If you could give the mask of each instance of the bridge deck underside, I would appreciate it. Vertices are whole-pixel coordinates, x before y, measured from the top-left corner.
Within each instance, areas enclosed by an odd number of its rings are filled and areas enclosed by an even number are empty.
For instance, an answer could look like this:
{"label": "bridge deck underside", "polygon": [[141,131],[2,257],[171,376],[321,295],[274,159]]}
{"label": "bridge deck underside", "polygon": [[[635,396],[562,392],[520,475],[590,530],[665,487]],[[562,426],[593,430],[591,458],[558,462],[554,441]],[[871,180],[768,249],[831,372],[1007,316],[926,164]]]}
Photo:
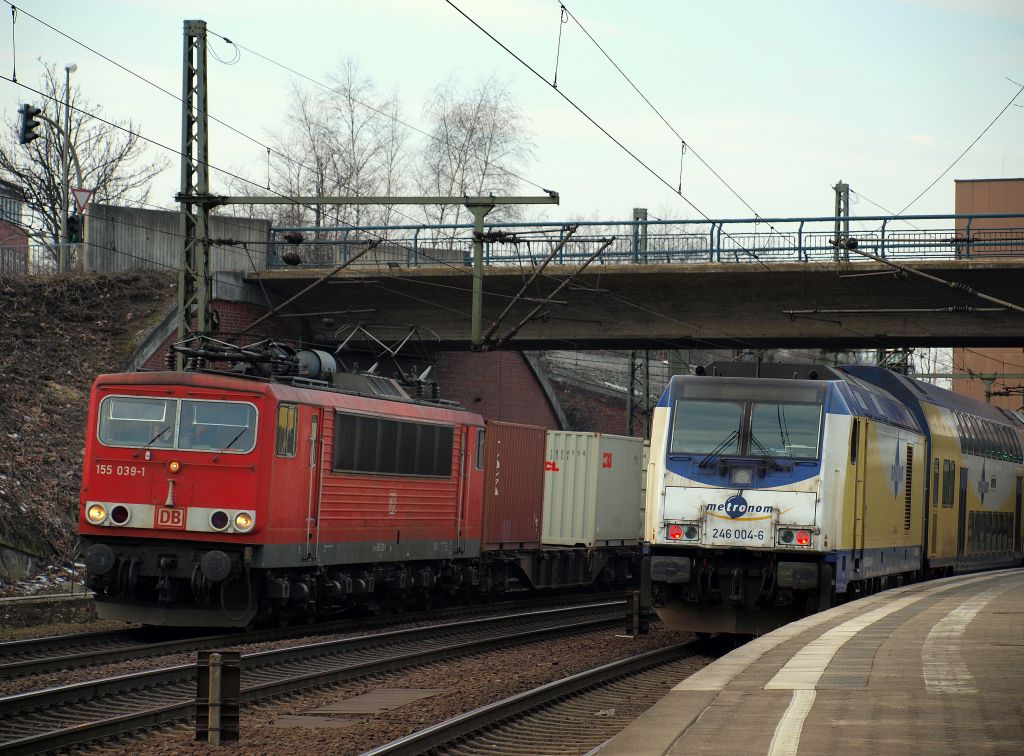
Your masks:
{"label": "bridge deck underside", "polygon": [[[868,262],[847,264],[801,263],[773,265],[770,271],[757,264],[699,265],[592,265],[555,296],[556,303],[546,304],[503,348],[524,349],[817,347],[839,349],[909,346],[1024,346],[1024,313],[1008,309],[991,312],[942,312],[938,309],[955,307],[992,308],[996,305],[939,283],[887,272],[881,264]],[[444,349],[467,349],[470,343],[472,278],[469,267],[437,267],[343,270],[281,311],[288,314],[367,310],[371,312],[331,315],[334,322],[325,324],[322,314],[306,318],[305,330],[315,342],[332,343],[358,322],[371,331],[398,333],[416,325],[422,338]],[[1002,260],[950,260],[910,263],[914,268],[1018,305],[1024,305],[1024,261]],[[485,333],[531,274],[529,269],[491,267],[485,270],[483,329]],[[503,320],[494,335],[500,339],[518,324],[576,268],[551,265]],[[270,295],[283,302],[328,272],[304,269],[262,272],[259,277]],[[789,315],[791,310],[821,310],[815,313]]]}

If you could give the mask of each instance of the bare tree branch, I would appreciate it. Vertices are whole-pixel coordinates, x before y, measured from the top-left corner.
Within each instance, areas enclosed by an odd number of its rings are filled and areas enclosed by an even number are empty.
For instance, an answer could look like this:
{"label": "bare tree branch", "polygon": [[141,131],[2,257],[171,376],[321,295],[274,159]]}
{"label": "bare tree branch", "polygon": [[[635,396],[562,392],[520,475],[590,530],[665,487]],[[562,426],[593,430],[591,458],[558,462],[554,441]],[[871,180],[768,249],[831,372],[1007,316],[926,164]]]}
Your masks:
{"label": "bare tree branch", "polygon": [[[70,136],[81,163],[85,188],[94,189],[94,201],[110,204],[135,205],[147,202],[151,181],[171,163],[165,158],[147,159],[145,144],[141,142],[133,122],[117,123],[119,129],[88,114],[101,115],[102,109],[86,100],[78,86],[73,86],[70,97],[71,111]],[[42,136],[26,145],[18,144],[17,126],[0,137],[0,176],[21,188],[29,218],[28,227],[54,244],[58,243],[62,220],[62,137],[53,127],[44,122]],[[64,87],[54,64],[45,64],[40,90],[53,97],[40,104],[44,114],[63,125]]]}

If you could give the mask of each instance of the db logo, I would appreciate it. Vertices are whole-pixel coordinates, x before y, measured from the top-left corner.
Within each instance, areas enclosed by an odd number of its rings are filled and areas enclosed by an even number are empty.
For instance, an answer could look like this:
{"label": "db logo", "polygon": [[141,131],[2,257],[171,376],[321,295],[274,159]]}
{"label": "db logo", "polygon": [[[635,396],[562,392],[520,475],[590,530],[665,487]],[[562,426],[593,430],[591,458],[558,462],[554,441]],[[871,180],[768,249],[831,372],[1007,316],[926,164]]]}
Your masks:
{"label": "db logo", "polygon": [[545,461],[544,466],[544,470],[547,472],[556,472],[560,471],[560,469],[555,461]]}
{"label": "db logo", "polygon": [[184,529],[185,525],[185,512],[181,509],[162,507],[156,509],[156,527],[160,528],[177,529]]}
{"label": "db logo", "polygon": [[613,454],[610,452],[603,452],[602,468],[607,469],[612,468],[613,464]]}

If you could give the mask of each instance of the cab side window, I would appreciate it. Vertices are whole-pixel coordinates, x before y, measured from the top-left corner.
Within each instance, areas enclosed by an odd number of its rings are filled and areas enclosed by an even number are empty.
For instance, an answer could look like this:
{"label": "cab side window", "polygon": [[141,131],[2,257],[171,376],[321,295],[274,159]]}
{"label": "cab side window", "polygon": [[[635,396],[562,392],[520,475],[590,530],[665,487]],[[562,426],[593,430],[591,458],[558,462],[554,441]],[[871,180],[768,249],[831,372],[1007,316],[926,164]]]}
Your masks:
{"label": "cab side window", "polygon": [[298,410],[297,405],[289,404],[280,404],[278,410],[277,418],[276,451],[277,456],[286,457],[292,457],[296,456],[297,440]]}

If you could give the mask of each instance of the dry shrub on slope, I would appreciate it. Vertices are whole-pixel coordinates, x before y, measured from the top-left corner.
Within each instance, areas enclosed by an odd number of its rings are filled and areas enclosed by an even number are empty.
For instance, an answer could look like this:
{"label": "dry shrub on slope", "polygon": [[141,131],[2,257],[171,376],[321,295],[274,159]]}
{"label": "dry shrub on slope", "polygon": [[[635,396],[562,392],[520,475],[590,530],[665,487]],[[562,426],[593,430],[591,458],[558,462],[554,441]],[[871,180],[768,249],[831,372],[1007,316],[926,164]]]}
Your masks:
{"label": "dry shrub on slope", "polygon": [[65,563],[71,558],[74,545],[89,389],[96,374],[123,371],[138,343],[160,322],[175,301],[175,277],[160,272],[110,275],[76,275],[0,278],[0,542]]}

